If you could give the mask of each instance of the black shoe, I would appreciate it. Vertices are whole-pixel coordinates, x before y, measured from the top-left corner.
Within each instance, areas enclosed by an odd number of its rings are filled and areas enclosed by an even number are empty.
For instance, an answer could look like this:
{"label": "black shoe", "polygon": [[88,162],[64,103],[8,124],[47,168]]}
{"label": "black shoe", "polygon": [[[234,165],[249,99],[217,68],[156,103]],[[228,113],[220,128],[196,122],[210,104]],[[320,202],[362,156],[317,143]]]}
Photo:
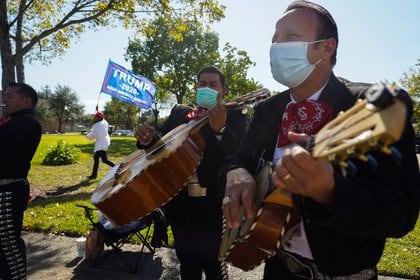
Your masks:
{"label": "black shoe", "polygon": [[86,178],[90,179],[95,179],[98,177],[95,175],[91,175]]}

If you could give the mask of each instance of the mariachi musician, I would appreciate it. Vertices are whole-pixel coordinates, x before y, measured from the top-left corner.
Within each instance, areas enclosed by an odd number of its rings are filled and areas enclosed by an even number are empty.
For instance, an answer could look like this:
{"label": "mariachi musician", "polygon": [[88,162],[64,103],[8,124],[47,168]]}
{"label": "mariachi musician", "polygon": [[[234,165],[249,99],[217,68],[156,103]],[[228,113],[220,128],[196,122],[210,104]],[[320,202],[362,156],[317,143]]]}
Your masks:
{"label": "mariachi musician", "polygon": [[224,76],[216,67],[203,67],[198,73],[195,88],[198,107],[194,108],[190,106],[176,105],[171,111],[169,116],[160,128],[156,129],[148,125],[144,124],[138,128],[135,134],[138,148],[143,149],[148,148],[156,142],[160,135],[164,135],[179,125],[187,123],[193,123],[208,115],[208,123],[201,128],[200,133],[205,143],[204,153],[196,171],[191,177],[187,187],[186,187],[163,207],[165,211],[174,236],[176,253],[179,260],[182,279],[200,279],[203,271],[208,279],[223,279],[223,272],[222,265],[218,259],[218,252],[221,240],[222,220],[221,201],[224,194],[224,187],[218,180],[218,169],[223,164],[225,157],[234,153],[239,146],[240,140],[246,133],[247,125],[247,116],[238,109],[227,109],[222,101],[226,92]]}
{"label": "mariachi musician", "polygon": [[238,154],[229,160],[224,169],[226,176],[226,196],[223,207],[228,227],[237,228],[241,223],[240,206],[245,207],[246,217],[252,220],[257,213],[252,199],[257,187],[252,175],[262,161],[276,163],[272,178],[275,187],[293,194],[299,204],[300,214],[298,222],[283,235],[280,251],[265,262],[264,279],[377,279],[377,265],[383,252],[386,238],[391,237],[399,238],[412,230],[418,217],[420,194],[419,168],[414,150],[414,135],[410,119],[412,112],[411,102],[406,92],[400,89],[399,94],[407,103],[407,115],[402,112],[404,118],[402,138],[394,145],[402,156],[401,165],[390,156],[375,151],[370,153],[377,162],[376,168],[370,168],[368,163],[358,160],[353,161],[357,169],[354,176],[347,175],[340,167],[314,157],[302,147],[293,143],[302,144],[339,113],[353,106],[358,98],[364,98],[367,91],[372,89],[369,84],[351,82],[336,77],[332,70],[335,64],[338,39],[337,26],[329,12],[324,8],[308,1],[293,1],[276,23],[270,51],[270,62],[273,78],[290,89],[261,103],[256,107],[247,137],[243,140]]}

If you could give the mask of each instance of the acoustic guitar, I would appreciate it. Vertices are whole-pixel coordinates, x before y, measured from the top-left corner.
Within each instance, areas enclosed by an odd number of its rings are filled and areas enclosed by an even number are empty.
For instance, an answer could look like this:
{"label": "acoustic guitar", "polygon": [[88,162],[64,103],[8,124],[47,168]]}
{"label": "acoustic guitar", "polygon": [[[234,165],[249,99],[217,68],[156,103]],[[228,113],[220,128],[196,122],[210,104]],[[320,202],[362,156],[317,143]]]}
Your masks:
{"label": "acoustic guitar", "polygon": [[[205,117],[192,124],[183,124],[170,131],[149,148],[145,150],[138,150],[130,154],[115,166],[106,174],[92,194],[91,201],[114,225],[124,225],[148,215],[165,204],[184,188],[197,168],[201,160],[205,144],[199,132],[200,128],[208,122],[209,118]],[[264,88],[242,96],[231,102],[224,104],[228,107],[238,107],[261,100],[270,96],[271,92]]]}
{"label": "acoustic guitar", "polygon": [[[383,152],[389,154],[393,152],[389,145],[399,140],[403,131],[406,120],[407,105],[399,98],[399,89],[390,85],[378,84],[371,87],[366,94],[366,99],[357,101],[355,105],[346,111],[341,113],[333,120],[324,126],[312,139],[306,148],[314,158],[327,160],[347,168],[349,158],[356,158],[364,161],[368,160],[366,153],[371,150],[378,149]],[[274,187],[271,182],[272,165],[268,161],[255,178],[257,188],[254,200],[259,209],[256,216],[253,220],[246,220],[242,208],[241,212],[242,222],[238,229],[231,229],[224,225],[222,240],[219,252],[220,260],[231,264],[246,271],[250,270],[259,265],[267,258],[275,254],[281,246],[280,242],[283,235],[292,224],[291,219],[298,207],[294,208],[291,194]]]}

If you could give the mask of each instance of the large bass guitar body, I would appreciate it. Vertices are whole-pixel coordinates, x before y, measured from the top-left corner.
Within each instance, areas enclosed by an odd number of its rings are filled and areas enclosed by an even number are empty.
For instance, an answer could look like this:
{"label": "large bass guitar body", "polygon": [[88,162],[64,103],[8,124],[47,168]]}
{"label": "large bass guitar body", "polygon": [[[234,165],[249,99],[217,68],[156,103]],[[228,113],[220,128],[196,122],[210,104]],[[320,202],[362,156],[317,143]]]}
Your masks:
{"label": "large bass guitar body", "polygon": [[195,171],[201,159],[204,148],[204,141],[190,130],[197,129],[184,124],[169,132],[149,150],[139,150],[132,153],[125,158],[118,164],[103,178],[91,197],[91,202],[103,213],[107,216],[114,225],[124,225],[147,215],[163,205],[181,190]]}
{"label": "large bass guitar body", "polygon": [[[187,184],[197,168],[201,160],[205,145],[199,130],[208,122],[208,118],[204,117],[196,122],[189,124],[183,124],[175,128],[166,134],[150,148],[133,152],[111,169],[101,181],[91,197],[91,202],[115,225],[124,225],[144,217],[162,206],[175,196]],[[260,89],[237,98],[234,102],[224,104],[228,107],[237,107],[269,97],[271,93],[268,89]]]}

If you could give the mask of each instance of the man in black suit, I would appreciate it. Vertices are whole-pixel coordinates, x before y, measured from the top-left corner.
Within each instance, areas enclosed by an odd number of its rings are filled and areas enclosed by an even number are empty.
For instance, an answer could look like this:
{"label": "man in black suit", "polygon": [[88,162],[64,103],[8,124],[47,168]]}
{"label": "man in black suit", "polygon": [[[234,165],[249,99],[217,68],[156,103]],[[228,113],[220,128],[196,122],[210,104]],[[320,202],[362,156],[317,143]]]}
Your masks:
{"label": "man in black suit", "polygon": [[26,279],[26,255],[25,244],[21,236],[23,218],[23,214],[27,206],[29,197],[30,187],[27,177],[31,165],[31,161],[39,144],[41,137],[41,127],[39,123],[36,119],[34,109],[38,100],[37,92],[29,85],[22,83],[17,83],[11,82],[3,94],[3,99],[5,116],[0,119],[0,155],[1,159],[0,178],[0,279]]}
{"label": "man in black suit", "polygon": [[[244,206],[247,219],[255,217],[257,208],[252,204],[256,186],[252,174],[256,173],[258,163],[270,161],[276,164],[271,178],[276,187],[291,193],[300,207],[300,221],[283,235],[278,253],[265,262],[264,279],[377,279],[376,266],[382,255],[386,238],[391,237],[399,238],[412,230],[418,217],[420,193],[419,169],[415,154],[413,129],[409,121],[412,113],[411,101],[405,91],[399,90],[408,107],[407,119],[401,139],[394,145],[402,155],[402,161],[400,165],[389,156],[376,152],[371,153],[378,162],[377,172],[364,162],[356,160],[357,172],[355,176],[346,176],[341,168],[326,161],[313,158],[310,153],[300,146],[288,143],[304,143],[308,138],[307,134],[314,134],[333,117],[352,106],[358,98],[363,98],[371,85],[351,82],[336,77],[332,70],[335,64],[338,41],[337,27],[330,13],[319,5],[305,1],[296,1],[291,3],[277,22],[270,53],[272,75],[277,81],[289,87],[289,89],[261,103],[256,107],[248,134],[235,157],[230,158],[225,165],[226,187],[223,211],[229,227],[236,228],[240,225],[239,208]],[[293,110],[299,113],[299,117],[291,114]]]}
{"label": "man in black suit", "polygon": [[222,230],[222,218],[221,203],[224,193],[224,187],[218,180],[218,172],[227,155],[233,155],[239,145],[240,139],[245,135],[247,126],[247,117],[238,109],[227,109],[222,101],[226,92],[224,75],[215,67],[204,67],[199,71],[195,88],[198,107],[194,108],[190,106],[176,105],[172,110],[168,118],[159,129],[143,124],[135,133],[138,148],[146,148],[154,144],[160,135],[164,135],[174,128],[185,123],[193,124],[204,116],[208,115],[208,123],[201,128],[200,133],[205,143],[204,154],[196,172],[192,176],[187,186],[163,207],[173,232],[177,256],[180,262],[181,274],[181,279],[201,279],[203,271],[208,279],[223,279],[223,272],[222,265],[218,259],[218,252],[221,240]]}

